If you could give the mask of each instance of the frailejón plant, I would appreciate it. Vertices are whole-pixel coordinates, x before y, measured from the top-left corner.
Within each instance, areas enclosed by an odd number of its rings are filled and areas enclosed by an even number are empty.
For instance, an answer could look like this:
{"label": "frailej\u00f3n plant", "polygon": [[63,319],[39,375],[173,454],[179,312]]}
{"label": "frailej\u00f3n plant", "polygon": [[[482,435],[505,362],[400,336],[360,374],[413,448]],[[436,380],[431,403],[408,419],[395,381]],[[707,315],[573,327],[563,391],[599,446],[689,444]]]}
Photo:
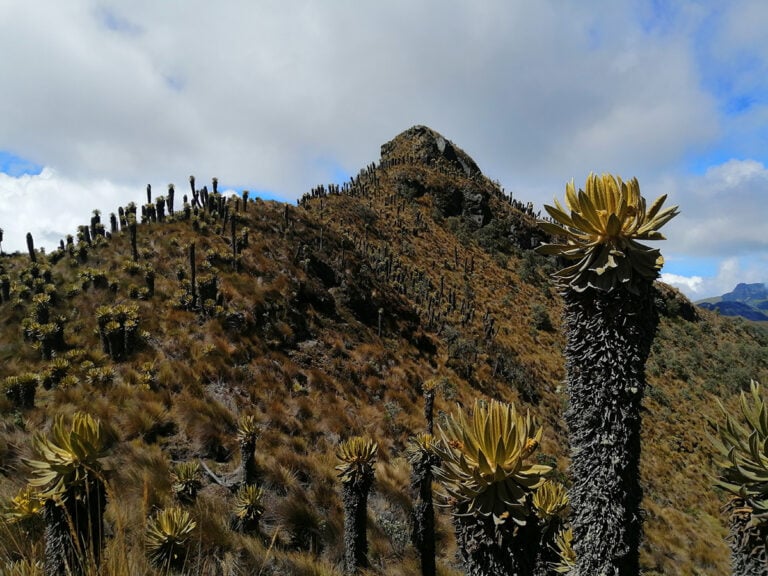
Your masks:
{"label": "frailej\u00f3n plant", "polygon": [[345,575],[356,574],[360,568],[368,567],[366,527],[368,496],[374,480],[374,467],[379,445],[369,438],[355,436],[342,443],[337,452],[339,463],[336,467],[342,486],[342,497],[344,509],[344,557]]}
{"label": "frailej\u00f3n plant", "polygon": [[530,414],[520,415],[513,405],[493,400],[489,403],[476,401],[469,417],[462,410],[438,427],[438,441],[433,447],[441,462],[440,467],[435,469],[435,477],[442,487],[446,501],[452,508],[458,544],[468,574],[472,576],[489,576],[493,574],[530,574],[534,569],[540,537],[537,523],[532,518],[532,498],[535,490],[544,483],[551,467],[529,461],[539,445],[543,433]]}
{"label": "frailej\u00f3n plant", "polygon": [[545,208],[554,221],[540,223],[542,229],[555,237],[553,243],[540,246],[538,251],[576,262],[555,273],[564,297],[569,404],[565,416],[569,431],[573,484],[570,493],[574,547],[577,559],[572,576],[634,576],[639,573],[639,546],[641,534],[640,435],[641,403],[645,387],[645,366],[658,322],[653,282],[657,278],[663,262],[660,252],[641,244],[641,240],[662,240],[660,228],[678,213],[677,207],[662,209],[665,197],[660,197],[647,208],[636,178],[627,182],[608,174],[589,174],[584,190],[576,190],[572,182],[566,186],[565,207],[558,202]]}

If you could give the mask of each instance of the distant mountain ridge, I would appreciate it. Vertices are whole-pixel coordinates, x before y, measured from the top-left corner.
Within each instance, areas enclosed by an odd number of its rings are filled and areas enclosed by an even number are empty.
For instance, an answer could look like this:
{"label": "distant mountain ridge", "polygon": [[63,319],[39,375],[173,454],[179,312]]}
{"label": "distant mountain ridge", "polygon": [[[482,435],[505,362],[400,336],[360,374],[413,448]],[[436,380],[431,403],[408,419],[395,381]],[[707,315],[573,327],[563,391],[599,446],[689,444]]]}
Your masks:
{"label": "distant mountain ridge", "polygon": [[752,321],[768,322],[768,314],[762,311],[768,311],[768,287],[763,283],[739,283],[734,290],[719,297],[711,298],[697,302],[700,307],[716,311],[725,316],[741,316]]}

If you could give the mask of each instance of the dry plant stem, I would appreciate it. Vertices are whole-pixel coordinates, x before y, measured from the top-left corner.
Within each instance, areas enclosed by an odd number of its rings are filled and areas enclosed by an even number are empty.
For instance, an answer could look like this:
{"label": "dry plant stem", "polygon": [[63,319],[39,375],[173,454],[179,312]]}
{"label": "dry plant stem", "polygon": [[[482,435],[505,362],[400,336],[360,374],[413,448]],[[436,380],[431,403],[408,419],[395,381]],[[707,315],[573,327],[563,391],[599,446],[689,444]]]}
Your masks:
{"label": "dry plant stem", "polygon": [[768,576],[768,551],[766,550],[768,541],[768,526],[763,522],[753,523],[751,508],[745,505],[744,501],[735,497],[729,504],[730,514],[729,527],[730,531],[728,539],[731,551],[731,564],[733,576]]}
{"label": "dry plant stem", "polygon": [[268,548],[266,552],[257,576],[261,576],[264,571],[270,556],[274,548],[276,542],[280,533],[282,526],[277,526],[272,537]]}
{"label": "dry plant stem", "polygon": [[566,351],[570,404],[565,416],[569,428],[573,484],[570,494],[573,516],[574,547],[578,560],[572,576],[636,576],[639,572],[638,550],[641,533],[640,507],[642,492],[639,480],[641,403],[645,386],[645,366],[657,324],[651,280],[636,283],[637,293],[631,293],[622,286],[608,293],[590,289],[581,293],[569,289],[565,290],[567,337]]}
{"label": "dry plant stem", "polygon": [[83,574],[87,572],[89,564],[96,568],[100,565],[101,553],[104,545],[103,518],[106,501],[104,484],[99,480],[86,481],[82,496],[71,493],[67,493],[62,503],[57,503],[50,498],[44,506],[45,532],[45,576],[65,574]]}
{"label": "dry plant stem", "polygon": [[536,569],[536,558],[540,532],[534,520],[525,526],[518,528],[516,534],[514,527],[507,524],[494,527],[493,518],[473,515],[460,515],[454,514],[454,523],[458,547],[468,576],[497,576],[501,575],[520,576],[538,576]]}
{"label": "dry plant stem", "polygon": [[366,531],[367,517],[367,503],[370,489],[373,483],[373,473],[363,475],[355,481],[343,483],[342,496],[344,511],[344,572],[347,576],[357,574],[360,568],[366,568],[368,564],[368,547]]}
{"label": "dry plant stem", "polygon": [[420,559],[422,576],[435,576],[436,572],[435,555],[436,550],[435,539],[435,523],[432,486],[433,479],[432,468],[439,465],[439,460],[432,452],[423,452],[420,459],[413,464],[411,486],[414,498],[412,517],[412,542],[418,551]]}

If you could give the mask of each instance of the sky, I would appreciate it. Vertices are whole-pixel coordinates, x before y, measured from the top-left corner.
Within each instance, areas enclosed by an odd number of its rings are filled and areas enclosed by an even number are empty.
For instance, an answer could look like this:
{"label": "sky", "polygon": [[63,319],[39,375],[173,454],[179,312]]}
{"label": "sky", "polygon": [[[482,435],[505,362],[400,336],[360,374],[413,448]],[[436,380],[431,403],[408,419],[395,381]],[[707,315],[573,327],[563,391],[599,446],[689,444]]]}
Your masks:
{"label": "sky", "polygon": [[185,192],[190,173],[201,183],[218,176],[221,188],[291,202],[319,183],[342,182],[379,157],[381,145],[415,124],[429,125],[469,153],[484,172],[517,198],[540,207],[562,197],[568,180],[583,184],[591,171],[639,178],[642,194],[651,200],[663,194],[682,212],[663,229],[667,240],[658,244],[666,258],[662,278],[695,300],[728,292],[739,282],[768,282],[768,33],[768,3],[763,0],[387,0],[219,0],[0,0],[0,223],[3,251],[24,250],[27,231],[48,251],[89,219],[94,208],[106,215],[129,202],[144,202],[148,182],[159,195],[171,183]]}

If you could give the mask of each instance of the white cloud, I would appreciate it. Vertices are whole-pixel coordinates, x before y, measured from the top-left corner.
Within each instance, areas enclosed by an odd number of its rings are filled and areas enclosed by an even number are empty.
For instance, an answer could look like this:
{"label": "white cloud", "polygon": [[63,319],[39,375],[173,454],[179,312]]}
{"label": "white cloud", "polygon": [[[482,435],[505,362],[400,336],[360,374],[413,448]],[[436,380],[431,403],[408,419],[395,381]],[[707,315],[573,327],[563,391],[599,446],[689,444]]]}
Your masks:
{"label": "white cloud", "polygon": [[738,283],[768,283],[768,258],[763,257],[751,258],[741,258],[731,257],[720,261],[716,274],[709,276],[700,276],[696,275],[688,276],[671,273],[662,273],[660,280],[677,288],[694,301],[731,292]]}
{"label": "white cloud", "polygon": [[670,165],[691,143],[711,139],[717,127],[711,99],[697,87],[694,65],[684,37],[645,34],[627,4],[602,2],[596,11],[557,2],[414,3],[403,0],[384,3],[245,2],[113,2],[68,2],[12,3],[0,25],[0,74],[14,89],[0,93],[0,145],[72,177],[106,177],[121,182],[166,181],[190,173],[218,175],[225,181],[275,190],[292,199],[329,176],[315,161],[329,157],[351,172],[377,158],[379,145],[414,123],[429,124],[467,150],[492,177],[535,194],[544,183],[547,201],[569,179],[594,169],[637,174]]}
{"label": "white cloud", "polygon": [[700,176],[682,176],[667,180],[658,187],[670,195],[670,202],[680,205],[681,214],[670,222],[665,230],[669,240],[663,248],[670,253],[712,257],[744,256],[761,253],[768,253],[768,235],[765,231],[765,224],[768,219],[768,169],[762,163],[752,160],[732,160],[712,167]]}
{"label": "white cloud", "polygon": [[75,235],[78,226],[89,224],[92,211],[96,208],[102,212],[102,221],[108,222],[109,213],[117,211],[117,207],[132,201],[141,202],[143,191],[119,186],[103,180],[76,181],[60,176],[46,167],[39,175],[25,175],[16,178],[0,173],[0,222],[4,232],[2,247],[5,252],[26,250],[26,233],[32,232],[36,247],[43,247],[50,250],[69,234]]}
{"label": "white cloud", "polygon": [[[93,207],[107,212],[140,197],[147,181],[157,188],[195,173],[202,180],[217,175],[222,183],[269,191],[291,201],[317,183],[331,181],[339,169],[353,173],[379,156],[379,145],[415,123],[430,125],[467,151],[487,174],[523,199],[539,204],[561,196],[570,177],[582,182],[591,169],[638,177],[645,191],[667,190],[684,213],[670,224],[666,252],[731,256],[766,250],[757,224],[764,221],[765,168],[758,153],[738,156],[755,160],[724,164],[693,180],[680,176],[679,162],[736,134],[745,135],[755,123],[768,123],[758,107],[747,116],[724,118],[717,94],[708,93],[702,54],[766,54],[764,37],[754,25],[761,3],[742,0],[724,7],[713,0],[675,3],[674,8],[655,3],[597,0],[591,3],[529,2],[503,0],[469,3],[397,0],[389,2],[283,1],[175,2],[98,0],[0,2],[0,74],[6,88],[0,92],[0,148],[49,168],[39,177],[0,180],[0,224],[6,231],[6,244],[31,229],[40,243],[53,242],[87,220]],[[750,14],[750,34],[739,35],[741,14]],[[713,19],[723,23],[710,36],[702,32]]]}
{"label": "white cloud", "polygon": [[[15,177],[0,173],[0,221],[4,234],[2,247],[5,252],[26,251],[26,234],[31,231],[36,246],[51,250],[70,234],[75,236],[79,225],[89,225],[93,210],[100,210],[103,225],[109,229],[109,215],[118,212],[118,207],[133,202],[140,206],[147,201],[146,185],[139,187],[118,185],[107,180],[99,179],[74,180],[59,174],[54,169],[44,168],[40,174]],[[184,195],[188,194],[188,182],[176,183],[178,208]],[[152,186],[151,195],[153,200],[167,192],[167,185]],[[235,194],[235,189],[219,186],[219,192],[225,195]],[[213,184],[197,179],[197,188],[207,185],[210,189]]]}
{"label": "white cloud", "polygon": [[694,299],[702,294],[704,279],[700,276],[694,276],[688,277],[676,274],[668,273],[662,273],[660,279],[663,282],[678,288],[690,297],[694,298]]}

